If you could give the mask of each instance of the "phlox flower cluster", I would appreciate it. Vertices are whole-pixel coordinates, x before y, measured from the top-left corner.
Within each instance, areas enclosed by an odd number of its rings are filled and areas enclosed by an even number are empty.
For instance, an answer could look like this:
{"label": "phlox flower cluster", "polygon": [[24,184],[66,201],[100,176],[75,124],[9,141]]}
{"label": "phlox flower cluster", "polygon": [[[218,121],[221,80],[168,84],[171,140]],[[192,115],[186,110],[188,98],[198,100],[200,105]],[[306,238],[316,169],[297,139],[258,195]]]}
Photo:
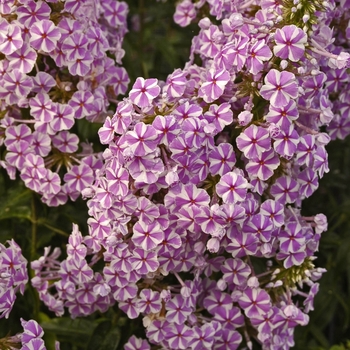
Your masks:
{"label": "phlox flower cluster", "polygon": [[[339,10],[334,2],[316,3],[317,21],[304,2],[295,1],[295,10],[267,1],[253,2],[197,1],[184,0],[178,6],[173,19],[183,27],[196,17],[197,10],[206,3],[216,20],[205,17],[199,21],[200,32],[192,41],[190,60],[183,69],[176,69],[164,82],[138,77],[127,97],[118,103],[115,114],[107,117],[99,131],[100,142],[107,147],[103,154],[103,162],[92,181],[81,185],[80,190],[87,201],[89,213],[89,234],[83,237],[75,224],[67,246],[67,259],[59,261],[60,250],[47,248],[43,257],[31,264],[36,274],[33,283],[45,304],[59,316],[67,308],[72,317],[86,316],[97,310],[103,312],[116,303],[132,320],[142,314],[147,341],[132,336],[124,349],[150,349],[150,343],[166,349],[237,349],[242,343],[250,349],[255,341],[264,349],[288,349],[294,345],[294,328],[307,324],[318,287],[317,281],[325,270],[313,264],[322,232],[328,228],[324,214],[304,218],[300,204],[318,188],[318,179],[329,171],[326,146],[333,137],[344,138],[349,132],[349,117],[346,111],[348,53],[344,47],[350,37],[346,31],[334,42],[330,22],[348,16],[345,5]],[[202,66],[193,63],[196,55],[201,59]],[[288,13],[297,13],[295,24]],[[257,11],[251,12],[250,5],[259,6]]]}
{"label": "phlox flower cluster", "polygon": [[[25,320],[21,318],[21,324],[23,328],[23,332],[17,334],[13,336],[8,336],[4,338],[0,339],[0,345],[4,348],[11,350],[19,349],[24,350],[46,350],[45,344],[43,338],[44,332],[41,326],[34,320],[25,321]],[[59,342],[56,341],[55,345],[55,349],[58,350],[60,349]]]}
{"label": "phlox flower cluster", "polygon": [[19,175],[27,187],[41,195],[43,202],[50,206],[57,206],[65,203],[69,199],[74,200],[79,196],[82,189],[93,183],[95,171],[101,166],[90,144],[81,141],[78,135],[71,131],[77,120],[84,118],[90,121],[104,121],[111,101],[115,101],[117,96],[126,92],[129,79],[125,69],[120,66],[124,52],[121,47],[126,30],[127,3],[115,0],[99,1],[92,0],[80,1],[71,0],[59,1],[1,1],[0,8],[0,142],[3,156],[0,162],[0,166],[6,169],[12,179]]}
{"label": "phlox flower cluster", "polygon": [[16,299],[16,294],[18,291],[23,295],[28,280],[27,265],[27,260],[23,257],[21,249],[14,240],[12,240],[7,242],[7,246],[0,244],[0,318],[8,318]]}

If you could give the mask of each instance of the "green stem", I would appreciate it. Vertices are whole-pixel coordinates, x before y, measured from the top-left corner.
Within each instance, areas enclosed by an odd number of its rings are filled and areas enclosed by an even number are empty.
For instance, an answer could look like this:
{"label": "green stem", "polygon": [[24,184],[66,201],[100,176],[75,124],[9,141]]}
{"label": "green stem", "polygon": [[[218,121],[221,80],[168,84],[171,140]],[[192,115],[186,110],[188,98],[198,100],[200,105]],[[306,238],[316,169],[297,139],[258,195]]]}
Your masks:
{"label": "green stem", "polygon": [[56,233],[57,233],[65,237],[69,237],[69,234],[63,231],[48,224],[44,222],[40,222],[39,220],[39,224],[40,224],[48,228]]}
{"label": "green stem", "polygon": [[31,261],[35,260],[36,251],[37,235],[37,219],[36,215],[35,198],[33,193],[31,203],[31,221],[32,225],[31,236],[31,244],[30,259]]}
{"label": "green stem", "polygon": [[[35,202],[35,196],[33,192],[32,196],[31,205],[31,219],[30,219],[32,224],[31,237],[31,238],[30,261],[34,261],[36,257],[37,232],[37,218]],[[38,320],[39,314],[39,303],[40,303],[37,291],[29,284],[31,292],[32,293],[34,302],[33,303],[33,313],[34,319]],[[31,279],[34,277],[34,272],[33,270],[29,268],[29,275]]]}

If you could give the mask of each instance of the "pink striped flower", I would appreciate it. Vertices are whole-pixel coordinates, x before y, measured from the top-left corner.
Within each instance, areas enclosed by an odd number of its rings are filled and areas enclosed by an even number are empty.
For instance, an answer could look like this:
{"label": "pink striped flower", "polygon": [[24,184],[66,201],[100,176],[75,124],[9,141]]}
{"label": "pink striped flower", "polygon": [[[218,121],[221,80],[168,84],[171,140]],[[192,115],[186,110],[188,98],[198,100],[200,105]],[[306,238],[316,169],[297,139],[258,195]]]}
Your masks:
{"label": "pink striped flower", "polygon": [[152,103],[153,99],[157,97],[160,92],[160,87],[157,85],[159,80],[155,79],[145,79],[141,77],[138,77],[135,82],[132,89],[129,94],[131,101],[138,106],[142,108],[145,107],[149,107]]}

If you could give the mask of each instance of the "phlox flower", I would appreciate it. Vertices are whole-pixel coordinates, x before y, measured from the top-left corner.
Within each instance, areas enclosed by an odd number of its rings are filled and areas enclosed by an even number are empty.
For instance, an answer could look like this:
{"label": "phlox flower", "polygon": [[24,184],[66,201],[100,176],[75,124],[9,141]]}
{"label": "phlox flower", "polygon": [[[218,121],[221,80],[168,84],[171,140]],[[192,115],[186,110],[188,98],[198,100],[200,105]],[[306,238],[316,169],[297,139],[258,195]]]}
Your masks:
{"label": "phlox flower", "polygon": [[270,192],[272,196],[274,196],[275,200],[283,204],[288,203],[293,203],[296,201],[300,194],[299,193],[299,189],[300,185],[294,179],[289,176],[285,176],[277,179],[275,183],[272,186]]}
{"label": "phlox flower", "polygon": [[25,73],[29,73],[33,68],[37,58],[37,54],[35,50],[30,47],[28,43],[23,43],[22,47],[17,50],[11,54],[6,56],[10,62],[9,63],[10,68],[14,69],[18,69],[20,72]]}
{"label": "phlox flower", "polygon": [[33,48],[37,50],[41,50],[48,53],[54,50],[57,42],[61,38],[61,34],[59,30],[52,21],[48,20],[42,20],[34,23],[30,28],[30,44]]}
{"label": "phlox flower", "polygon": [[216,191],[219,196],[222,197],[224,203],[228,204],[232,204],[234,203],[243,201],[245,199],[249,185],[247,180],[241,175],[234,172],[229,172],[221,177],[220,181],[216,186]]}
{"label": "phlox flower", "polygon": [[56,113],[56,108],[54,104],[50,98],[48,94],[39,93],[35,97],[31,98],[29,102],[30,110],[31,115],[38,121],[44,122],[48,122],[52,121]]}
{"label": "phlox flower", "polygon": [[204,115],[204,116],[208,122],[213,124],[216,128],[216,132],[219,132],[223,130],[225,126],[230,125],[233,121],[233,112],[232,112],[230,104],[226,102],[224,102],[219,105],[213,104],[210,105],[209,109]]}
{"label": "phlox flower", "polygon": [[275,169],[279,166],[280,162],[279,158],[273,150],[268,151],[263,153],[258,157],[250,160],[247,165],[246,169],[248,173],[251,178],[257,177],[262,180],[265,181],[270,178],[273,174]]}
{"label": "phlox flower", "polygon": [[293,24],[285,26],[281,29],[277,29],[274,38],[276,44],[273,49],[275,55],[283,59],[289,59],[294,62],[298,61],[303,57],[305,49],[305,45],[307,41],[307,35],[304,31]]}
{"label": "phlox flower", "polygon": [[74,75],[78,75],[82,77],[86,76],[89,72],[91,70],[91,66],[93,61],[93,57],[90,53],[90,52],[86,51],[84,57],[80,58],[75,58],[75,59],[71,61],[67,61],[67,63],[70,74]]}
{"label": "phlox flower", "polygon": [[53,146],[62,152],[67,153],[73,153],[77,151],[78,150],[78,146],[79,140],[78,136],[74,134],[67,131],[61,131],[56,135],[52,138],[52,142]]}
{"label": "phlox flower", "polygon": [[196,17],[196,12],[195,7],[191,0],[185,0],[177,4],[176,9],[174,16],[174,22],[182,27],[184,27],[190,24],[192,20]]}
{"label": "phlox flower", "polygon": [[273,138],[275,139],[274,144],[274,148],[277,153],[284,157],[292,157],[294,154],[297,148],[297,146],[299,142],[299,136],[295,129],[293,124],[291,124],[288,128],[281,130],[279,134],[275,137]]}
{"label": "phlox flower", "polygon": [[133,227],[133,233],[132,240],[136,246],[141,248],[147,251],[155,249],[164,239],[164,233],[159,224],[155,220],[153,223],[147,224],[139,220]]}
{"label": "phlox flower", "polygon": [[48,20],[50,16],[51,10],[48,4],[44,1],[40,1],[36,2],[32,1],[22,1],[23,5],[19,6],[16,11],[18,18],[19,22],[25,26],[29,28],[34,24],[39,21],[44,20]]}
{"label": "phlox flower", "polygon": [[223,93],[226,85],[230,79],[230,75],[226,69],[222,69],[218,70],[214,69],[210,69],[206,77],[205,82],[203,82],[198,93],[198,96],[203,98],[204,101],[208,103],[212,102],[218,99]]}
{"label": "phlox flower", "polygon": [[[128,342],[124,345],[124,350],[150,350],[150,346],[147,341],[137,337],[133,335],[133,336],[129,338]],[[143,292],[142,290],[141,294]]]}
{"label": "phlox flower", "polygon": [[271,301],[270,297],[264,289],[258,288],[246,288],[243,293],[239,300],[239,304],[244,310],[247,317],[255,317],[266,314],[271,308]]}
{"label": "phlox flower", "polygon": [[209,161],[210,163],[209,170],[212,175],[216,175],[218,174],[221,176],[231,171],[236,162],[235,154],[232,145],[228,143],[222,143],[215,147],[209,154]]}
{"label": "phlox flower", "polygon": [[159,80],[155,79],[145,79],[141,77],[138,77],[135,82],[132,89],[129,94],[130,99],[133,103],[142,108],[150,106],[154,98],[158,96],[160,92],[160,87],[157,85]]}
{"label": "phlox flower", "polygon": [[257,74],[262,70],[264,61],[268,61],[272,56],[272,53],[270,49],[266,44],[265,40],[259,40],[254,44],[252,46],[248,52],[248,56],[246,64],[248,69],[250,73],[255,74]]}
{"label": "phlox flower", "polygon": [[255,125],[251,125],[246,129],[238,136],[236,140],[238,149],[242,151],[247,159],[252,159],[261,156],[262,153],[271,150],[271,141],[268,130],[262,127],[259,127]]}
{"label": "phlox flower", "polygon": [[54,116],[52,121],[51,119],[50,125],[55,132],[64,130],[68,130],[71,129],[75,122],[74,116],[75,116],[73,108],[67,104],[63,104],[58,103],[54,104],[55,109],[55,112]]}
{"label": "phlox flower", "polygon": [[4,19],[0,19],[0,51],[2,54],[9,55],[13,53],[21,48],[23,44],[22,33],[20,27],[13,24],[8,24],[6,20]]}
{"label": "phlox flower", "polygon": [[66,56],[67,61],[73,61],[77,59],[81,59],[85,57],[87,49],[88,44],[88,40],[85,34],[81,32],[74,32],[74,33],[65,39],[62,44],[61,48],[63,52]]}
{"label": "phlox flower", "polygon": [[286,106],[291,99],[296,99],[298,96],[298,85],[295,78],[294,74],[287,71],[283,71],[281,72],[275,69],[271,69],[267,74],[264,79],[265,84],[261,87],[260,92],[261,96],[265,99],[270,101],[271,104],[275,107],[282,107]]}
{"label": "phlox flower", "polygon": [[136,156],[144,156],[151,153],[155,151],[157,144],[158,135],[156,131],[152,125],[149,125],[142,122],[137,123],[132,131],[129,131],[125,134],[124,139],[127,144],[132,152]]}

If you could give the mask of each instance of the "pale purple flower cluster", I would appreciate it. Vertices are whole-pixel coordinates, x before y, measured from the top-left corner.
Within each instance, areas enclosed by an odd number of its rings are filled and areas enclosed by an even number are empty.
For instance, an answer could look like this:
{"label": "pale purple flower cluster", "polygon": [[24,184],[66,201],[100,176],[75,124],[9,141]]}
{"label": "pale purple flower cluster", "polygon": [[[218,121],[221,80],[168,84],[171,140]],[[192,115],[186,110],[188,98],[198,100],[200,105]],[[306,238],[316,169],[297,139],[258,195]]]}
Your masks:
{"label": "pale purple flower cluster", "polygon": [[[8,336],[4,338],[0,339],[0,345],[4,346],[4,348],[11,350],[19,349],[24,350],[46,350],[45,344],[43,338],[44,332],[41,326],[34,320],[25,321],[25,320],[21,318],[21,324],[23,328],[23,332],[17,334],[13,336]],[[55,343],[55,350],[60,350],[60,345],[57,340]]]}
{"label": "pale purple flower cluster", "polygon": [[20,248],[13,239],[7,242],[7,246],[0,243],[0,318],[8,318],[16,299],[16,294],[18,291],[23,295],[28,280],[27,265],[27,261],[23,256]]}
{"label": "pale purple flower cluster", "polygon": [[[336,12],[334,3],[319,5],[318,22],[308,24],[314,14],[304,15],[301,23],[290,24],[288,10],[297,12],[275,2],[262,0],[258,11],[250,11],[250,5],[258,6],[254,0],[240,4],[221,0],[185,1],[178,5],[174,20],[181,26],[188,25],[196,16],[196,11],[207,3],[218,24],[213,24],[209,18],[200,19],[200,34],[193,39],[190,60],[183,69],[176,69],[164,82],[138,77],[127,98],[118,103],[115,115],[107,117],[99,131],[100,142],[107,147],[100,163],[91,155],[70,168],[64,178],[73,198],[81,193],[88,199],[89,216],[89,235],[83,237],[75,224],[67,246],[67,259],[59,261],[60,249],[45,248],[45,255],[31,265],[36,274],[32,282],[45,304],[60,317],[67,307],[72,317],[86,316],[96,311],[104,312],[115,303],[132,319],[142,315],[148,341],[132,337],[124,349],[150,349],[150,342],[166,349],[236,349],[242,343],[250,349],[255,341],[264,349],[288,349],[294,345],[294,327],[307,324],[318,287],[317,281],[325,270],[313,265],[322,232],[328,228],[325,216],[304,217],[301,213],[302,200],[312,195],[318,187],[318,179],[329,171],[326,146],[332,137],[344,137],[349,133],[348,78],[348,53],[341,45],[348,42],[348,31],[334,43],[330,22],[346,15],[346,5]],[[20,169],[28,168],[40,174],[46,193],[60,194],[60,180],[57,174],[46,169],[41,156],[31,154],[32,130],[24,124],[14,125],[8,116],[3,122],[6,127],[7,164]],[[78,89],[61,113],[80,117],[89,117],[104,80],[98,81],[96,91],[82,77]],[[88,39],[78,31],[63,42],[55,60],[77,58],[80,64]],[[35,123],[51,123],[52,115],[49,97],[39,91],[29,104]],[[51,42],[59,36],[48,20],[41,20],[40,25],[31,26],[29,46],[46,53],[52,45],[49,41],[36,42],[41,32],[52,33]],[[31,92],[26,74],[15,69],[12,76],[3,75],[4,85],[13,87],[13,94],[4,97],[9,104],[17,95]],[[55,149],[70,154],[77,151],[79,139],[65,129],[51,137]],[[119,26],[118,11],[101,4],[106,18]],[[68,66],[71,74],[83,71],[83,65]],[[77,4],[66,0],[65,9],[74,9]],[[195,54],[201,58],[202,66],[194,64]],[[4,48],[11,51],[11,45],[4,42]],[[331,135],[321,131],[325,126]]]}
{"label": "pale purple flower cluster", "polygon": [[128,76],[124,68],[119,66],[124,53],[121,47],[126,30],[127,3],[118,0],[96,1],[92,0],[80,1],[29,1],[12,1],[0,2],[0,50],[2,54],[0,62],[0,99],[1,103],[0,144],[6,151],[0,162],[0,166],[6,169],[10,177],[15,179],[17,171],[27,187],[41,195],[43,202],[50,206],[64,204],[68,198],[75,200],[84,188],[92,184],[95,172],[100,166],[91,146],[79,140],[79,136],[70,131],[78,119],[85,118],[90,121],[104,121],[109,105],[119,94],[125,94],[129,80]]}

